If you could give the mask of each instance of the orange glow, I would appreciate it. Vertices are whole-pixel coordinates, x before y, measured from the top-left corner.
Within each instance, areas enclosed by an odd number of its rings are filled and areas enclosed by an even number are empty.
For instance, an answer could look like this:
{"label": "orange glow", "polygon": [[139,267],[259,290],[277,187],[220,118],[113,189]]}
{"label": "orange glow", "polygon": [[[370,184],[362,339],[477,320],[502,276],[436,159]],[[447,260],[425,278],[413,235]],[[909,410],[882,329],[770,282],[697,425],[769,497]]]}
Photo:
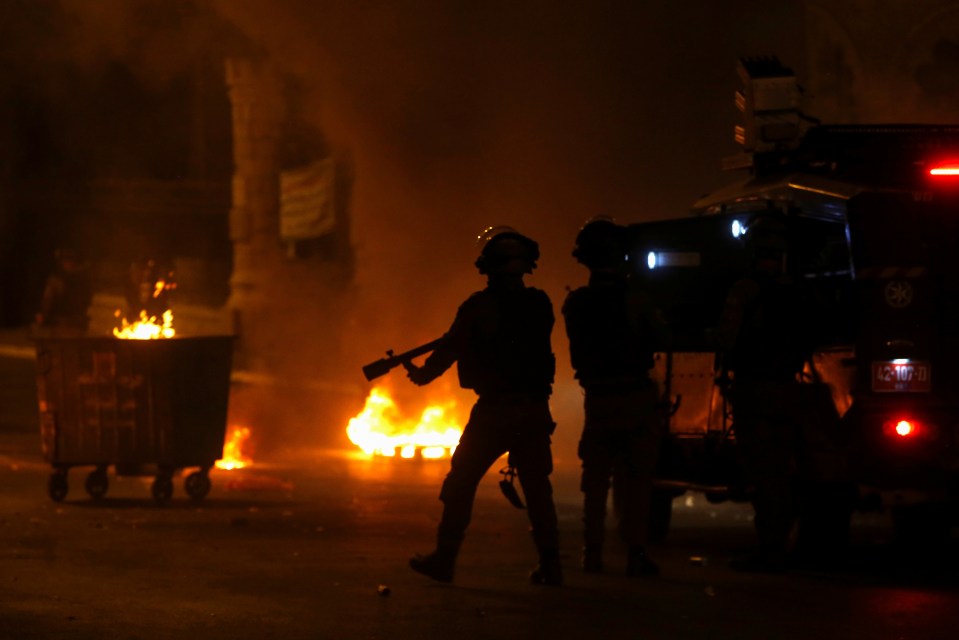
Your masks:
{"label": "orange glow", "polygon": [[122,327],[113,329],[114,336],[123,339],[137,339],[144,340],[149,339],[172,338],[176,334],[172,325],[173,321],[173,312],[168,309],[163,313],[162,324],[157,322],[157,317],[148,317],[145,311],[141,311],[139,320],[133,323],[128,323],[125,318],[121,319]]}
{"label": "orange glow", "polygon": [[234,427],[224,443],[223,456],[220,460],[216,461],[215,466],[220,469],[230,470],[242,468],[252,465],[253,461],[244,451],[244,445],[247,445],[252,431],[247,427]]}
{"label": "orange glow", "polygon": [[156,280],[152,297],[157,300],[164,292],[171,292],[176,290],[177,286],[175,282],[162,279]]}
{"label": "orange glow", "polygon": [[462,433],[454,414],[456,405],[455,401],[450,400],[441,405],[435,404],[426,407],[418,419],[410,419],[404,416],[384,387],[374,387],[366,400],[364,409],[349,421],[347,432],[349,439],[367,454],[390,457],[413,458],[417,456],[430,459],[442,458],[452,454]]}

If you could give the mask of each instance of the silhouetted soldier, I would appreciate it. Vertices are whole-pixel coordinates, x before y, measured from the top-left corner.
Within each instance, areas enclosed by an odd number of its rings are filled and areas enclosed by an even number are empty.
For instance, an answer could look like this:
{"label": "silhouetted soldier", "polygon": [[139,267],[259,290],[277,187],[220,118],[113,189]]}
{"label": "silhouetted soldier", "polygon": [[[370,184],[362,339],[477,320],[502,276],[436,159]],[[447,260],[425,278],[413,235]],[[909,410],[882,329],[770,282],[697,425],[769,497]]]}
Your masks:
{"label": "silhouetted soldier", "polygon": [[429,383],[457,362],[460,386],[474,390],[478,397],[451,461],[451,467],[439,494],[444,506],[437,534],[437,547],[431,554],[414,556],[409,563],[414,570],[444,583],[453,580],[455,561],[470,520],[477,486],[491,465],[507,451],[509,464],[516,469],[527,503],[532,536],[539,553],[539,563],[529,576],[534,584],[560,585],[563,579],[558,549],[558,526],[549,475],[552,471],[551,436],[555,426],[548,406],[556,365],[551,346],[551,333],[554,322],[552,304],[544,291],[524,285],[523,277],[534,270],[539,254],[538,243],[505,226],[488,229],[480,238],[485,243],[476,262],[479,272],[487,276],[487,288],[473,294],[460,306],[451,327],[421,368],[407,363],[408,376],[417,386]]}
{"label": "silhouetted soldier", "polygon": [[736,440],[747,482],[751,484],[759,549],[755,555],[734,561],[733,567],[740,570],[777,572],[785,570],[789,535],[796,516],[796,489],[803,410],[800,376],[812,353],[815,332],[813,316],[814,298],[808,288],[790,278],[786,272],[787,236],[785,222],[776,215],[768,214],[755,219],[747,229],[746,242],[752,265],[751,272],[733,285],[726,299],[718,333],[724,368],[732,374],[731,386],[727,391],[732,407]]}
{"label": "silhouetted soldier", "polygon": [[55,265],[45,284],[39,309],[35,318],[37,327],[53,336],[70,337],[86,335],[89,327],[89,317],[88,312],[93,296],[93,287],[89,266],[78,252],[72,249],[58,249],[55,253]]}
{"label": "silhouetted soldier", "polygon": [[653,474],[665,422],[657,386],[649,377],[655,349],[664,347],[668,332],[655,306],[627,275],[625,229],[604,218],[588,222],[578,233],[573,256],[591,271],[588,285],[570,292],[562,308],[570,347],[571,362],[584,393],[585,423],[578,449],[582,465],[581,489],[584,496],[584,531],[583,570],[590,573],[602,572],[606,509],[611,482],[619,535],[628,548],[626,574],[632,576],[658,574],[658,568],[647,555]]}

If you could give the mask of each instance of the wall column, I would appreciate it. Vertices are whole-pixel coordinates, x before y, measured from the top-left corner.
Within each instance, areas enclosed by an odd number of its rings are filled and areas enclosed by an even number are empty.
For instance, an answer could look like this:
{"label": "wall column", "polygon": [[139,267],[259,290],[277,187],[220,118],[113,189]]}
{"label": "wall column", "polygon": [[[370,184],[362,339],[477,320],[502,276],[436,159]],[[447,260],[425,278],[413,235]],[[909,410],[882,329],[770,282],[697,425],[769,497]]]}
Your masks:
{"label": "wall column", "polygon": [[267,64],[249,59],[233,58],[226,61],[226,73],[233,118],[234,171],[229,226],[230,237],[233,244],[233,269],[230,281],[230,298],[228,304],[233,313],[240,338],[239,363],[242,368],[264,369],[263,359],[269,350],[268,312],[270,281],[275,275],[282,260],[282,247],[279,241],[279,157],[282,125],[285,114],[282,84],[277,72]]}

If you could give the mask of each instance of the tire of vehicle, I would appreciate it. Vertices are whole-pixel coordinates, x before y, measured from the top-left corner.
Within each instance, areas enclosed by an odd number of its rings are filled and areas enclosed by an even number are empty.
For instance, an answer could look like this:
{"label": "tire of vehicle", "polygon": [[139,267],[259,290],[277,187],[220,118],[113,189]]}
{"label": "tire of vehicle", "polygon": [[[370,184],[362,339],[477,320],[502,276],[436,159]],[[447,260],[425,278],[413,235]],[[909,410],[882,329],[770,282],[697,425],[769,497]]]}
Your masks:
{"label": "tire of vehicle", "polygon": [[162,505],[168,503],[172,496],[173,492],[173,483],[171,478],[166,475],[157,475],[151,487],[151,492],[154,499],[157,504]]}
{"label": "tire of vehicle", "polygon": [[69,488],[66,474],[62,472],[56,472],[50,475],[48,483],[48,494],[51,499],[56,502],[60,502],[64,500],[68,492]]}
{"label": "tire of vehicle", "polygon": [[649,538],[651,543],[662,543],[666,538],[670,528],[673,498],[677,497],[675,493],[659,489],[653,489],[650,502]]}
{"label": "tire of vehicle", "polygon": [[109,485],[108,477],[106,471],[102,469],[98,469],[89,473],[85,481],[85,489],[93,500],[100,500],[106,495]]}
{"label": "tire of vehicle", "polygon": [[184,488],[189,497],[196,502],[203,500],[208,494],[211,489],[211,482],[207,474],[200,471],[195,471],[187,476],[184,481]]}

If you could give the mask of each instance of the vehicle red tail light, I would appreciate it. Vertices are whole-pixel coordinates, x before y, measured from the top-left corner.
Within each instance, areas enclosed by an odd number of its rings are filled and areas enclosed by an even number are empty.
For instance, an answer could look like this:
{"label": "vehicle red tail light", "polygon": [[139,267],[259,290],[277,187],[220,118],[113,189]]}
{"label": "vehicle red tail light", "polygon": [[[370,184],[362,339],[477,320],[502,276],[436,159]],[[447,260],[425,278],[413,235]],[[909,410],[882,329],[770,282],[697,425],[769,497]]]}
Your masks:
{"label": "vehicle red tail light", "polygon": [[901,416],[887,421],[883,424],[883,431],[886,436],[893,439],[903,441],[912,441],[920,438],[924,439],[935,438],[936,434],[935,426],[919,421],[914,418],[907,416]]}
{"label": "vehicle red tail light", "polygon": [[908,437],[915,434],[916,428],[912,421],[906,420],[901,420],[896,423],[895,428],[896,434],[902,437]]}
{"label": "vehicle red tail light", "polygon": [[929,175],[934,176],[959,176],[959,163],[945,163],[943,164],[934,166],[929,169]]}

